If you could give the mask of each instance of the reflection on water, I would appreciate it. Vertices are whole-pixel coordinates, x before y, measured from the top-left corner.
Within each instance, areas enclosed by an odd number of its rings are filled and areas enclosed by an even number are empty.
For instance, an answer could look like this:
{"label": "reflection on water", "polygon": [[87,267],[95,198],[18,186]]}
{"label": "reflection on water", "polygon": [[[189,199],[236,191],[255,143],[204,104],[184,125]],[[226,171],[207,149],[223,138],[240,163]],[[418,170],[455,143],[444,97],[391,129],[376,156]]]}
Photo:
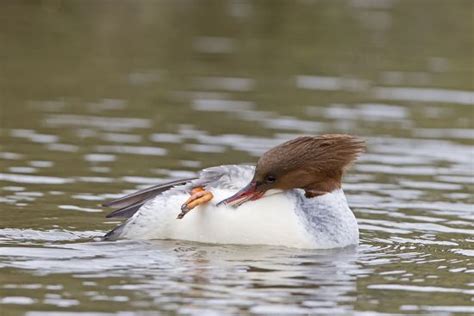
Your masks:
{"label": "reflection on water", "polygon": [[[9,315],[145,315],[149,313],[212,314],[439,314],[474,313],[473,250],[474,240],[472,110],[474,103],[472,63],[472,3],[462,1],[432,2],[428,11],[424,1],[287,1],[208,1],[204,4],[191,1],[136,1],[87,3],[78,1],[0,3],[0,41],[2,48],[0,91],[0,310]],[[168,179],[193,176],[200,168],[227,163],[253,163],[263,151],[298,134],[349,133],[362,136],[368,140],[368,151],[347,176],[344,188],[358,219],[362,241],[358,248],[318,251],[258,246],[210,245],[178,241],[100,242],[100,237],[118,222],[105,219],[99,202]]]}

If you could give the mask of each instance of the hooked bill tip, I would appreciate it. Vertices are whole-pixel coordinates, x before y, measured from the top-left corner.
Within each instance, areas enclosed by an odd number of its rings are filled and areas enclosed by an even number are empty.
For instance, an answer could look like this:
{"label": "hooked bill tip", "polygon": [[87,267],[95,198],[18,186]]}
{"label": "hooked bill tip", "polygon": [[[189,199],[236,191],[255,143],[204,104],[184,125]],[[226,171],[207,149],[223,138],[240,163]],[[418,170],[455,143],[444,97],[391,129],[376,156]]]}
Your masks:
{"label": "hooked bill tip", "polygon": [[216,204],[216,206],[227,205],[226,201],[224,200],[221,201]]}
{"label": "hooked bill tip", "polygon": [[216,204],[217,207],[222,206],[229,206],[235,208],[239,207],[241,205],[250,199],[247,197],[242,197],[229,201],[229,199],[225,199]]}

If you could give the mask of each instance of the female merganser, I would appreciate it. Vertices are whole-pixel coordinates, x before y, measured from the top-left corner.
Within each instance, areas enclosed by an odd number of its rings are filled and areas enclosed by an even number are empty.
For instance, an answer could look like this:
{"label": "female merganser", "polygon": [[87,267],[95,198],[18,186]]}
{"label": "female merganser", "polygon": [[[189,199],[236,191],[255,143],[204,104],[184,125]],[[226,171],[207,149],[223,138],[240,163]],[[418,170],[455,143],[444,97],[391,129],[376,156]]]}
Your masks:
{"label": "female merganser", "polygon": [[105,235],[107,241],[121,238],[134,239],[177,239],[210,243],[249,244],[260,244],[319,249],[341,247],[358,243],[359,233],[356,219],[349,207],[340,185],[344,171],[365,149],[364,140],[349,135],[329,134],[315,137],[305,136],[288,141],[269,150],[258,161],[256,167],[245,165],[223,165],[202,170],[197,178],[178,180],[155,186],[103,204],[120,208],[106,217],[126,217],[126,221]]}

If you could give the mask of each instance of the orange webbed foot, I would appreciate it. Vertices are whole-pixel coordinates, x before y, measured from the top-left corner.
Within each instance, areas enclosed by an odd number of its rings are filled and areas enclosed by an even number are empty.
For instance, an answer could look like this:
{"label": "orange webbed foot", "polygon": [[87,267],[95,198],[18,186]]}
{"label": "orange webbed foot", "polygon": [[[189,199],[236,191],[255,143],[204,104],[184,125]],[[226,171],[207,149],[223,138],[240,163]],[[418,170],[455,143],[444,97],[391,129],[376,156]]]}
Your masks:
{"label": "orange webbed foot", "polygon": [[192,189],[191,194],[191,195],[188,199],[181,207],[181,212],[182,213],[178,214],[177,219],[181,219],[191,210],[199,205],[206,203],[211,200],[212,200],[213,196],[212,192],[207,191],[202,187],[197,187]]}

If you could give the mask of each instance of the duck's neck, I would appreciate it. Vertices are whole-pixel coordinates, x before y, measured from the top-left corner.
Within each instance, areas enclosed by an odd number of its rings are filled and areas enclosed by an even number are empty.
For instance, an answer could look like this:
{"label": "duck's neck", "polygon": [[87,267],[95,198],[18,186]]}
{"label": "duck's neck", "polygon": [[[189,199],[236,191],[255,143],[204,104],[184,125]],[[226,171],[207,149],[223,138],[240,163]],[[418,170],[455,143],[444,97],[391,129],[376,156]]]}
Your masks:
{"label": "duck's neck", "polygon": [[326,178],[323,180],[314,182],[304,188],[305,192],[305,196],[308,198],[312,198],[324,195],[330,193],[338,191],[336,190],[341,190],[341,178],[339,175],[338,177],[330,178]]}
{"label": "duck's neck", "polygon": [[332,243],[339,245],[353,244],[357,242],[358,238],[358,226],[354,215],[348,205],[343,189],[339,188],[329,193],[323,194],[312,198],[308,198],[301,194],[298,200],[298,213],[300,213],[306,228],[314,238],[316,242],[323,240],[329,244]]}

